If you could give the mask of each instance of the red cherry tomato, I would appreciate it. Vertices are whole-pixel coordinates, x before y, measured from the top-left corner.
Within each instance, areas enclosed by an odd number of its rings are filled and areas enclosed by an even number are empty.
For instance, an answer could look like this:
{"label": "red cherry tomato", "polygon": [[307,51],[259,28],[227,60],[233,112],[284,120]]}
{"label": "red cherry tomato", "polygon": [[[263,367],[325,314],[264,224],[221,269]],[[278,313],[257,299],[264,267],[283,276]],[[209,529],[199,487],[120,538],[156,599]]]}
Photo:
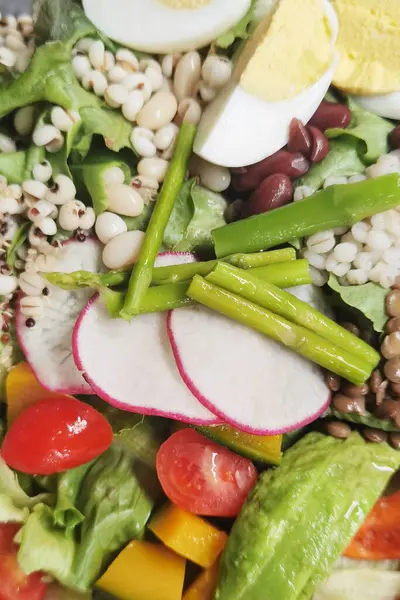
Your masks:
{"label": "red cherry tomato", "polygon": [[184,509],[193,513],[206,516],[235,517],[240,511],[250,491],[257,480],[258,474],[252,462],[209,440],[193,429],[185,429],[175,433],[160,447],[157,457],[157,471],[160,482],[165,493],[172,502]]}
{"label": "red cherry tomato", "polygon": [[13,538],[19,529],[19,525],[9,524],[1,525],[0,526],[0,600],[44,600],[47,588],[47,584],[44,582],[42,573],[35,573],[27,575],[22,571],[18,563],[17,556],[18,546],[13,543]]}
{"label": "red cherry tomato", "polygon": [[373,560],[400,559],[400,491],[390,496],[381,498],[376,504],[361,527],[358,532],[344,552],[344,556],[357,559]]}
{"label": "red cherry tomato", "polygon": [[1,452],[3,458],[10,467],[25,473],[43,475],[49,475],[76,467],[90,461],[100,455],[111,445],[113,438],[111,426],[101,414],[89,405],[69,396],[58,396],[34,403],[20,414],[11,425],[4,440]]}

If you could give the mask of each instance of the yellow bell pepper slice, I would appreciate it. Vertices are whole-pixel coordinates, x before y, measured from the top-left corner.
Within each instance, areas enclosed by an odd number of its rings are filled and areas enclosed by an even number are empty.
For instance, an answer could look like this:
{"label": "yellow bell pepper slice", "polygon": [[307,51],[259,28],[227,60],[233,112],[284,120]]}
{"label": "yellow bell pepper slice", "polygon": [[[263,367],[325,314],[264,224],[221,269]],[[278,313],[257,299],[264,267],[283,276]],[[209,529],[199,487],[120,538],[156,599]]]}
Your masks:
{"label": "yellow bell pepper slice", "polygon": [[115,596],[119,600],[181,600],[185,574],[185,559],[173,553],[162,545],[141,541],[133,541],[122,551],[102,577],[97,582],[96,587]]}
{"label": "yellow bell pepper slice", "polygon": [[42,386],[36,378],[28,364],[23,361],[11,369],[6,379],[5,387],[7,407],[7,420],[10,425],[20,413],[29,406],[41,400],[48,399],[54,397],[60,396],[60,394],[48,390]]}
{"label": "yellow bell pepper slice", "polygon": [[226,533],[219,530],[207,521],[196,515],[190,513],[172,504],[168,504],[159,511],[150,521],[148,528],[170,549],[194,563],[206,568],[210,567],[215,563],[223,548],[228,538]]}
{"label": "yellow bell pepper slice", "polygon": [[219,571],[219,560],[211,567],[203,571],[200,575],[184,593],[182,600],[214,600],[214,595],[218,581]]}

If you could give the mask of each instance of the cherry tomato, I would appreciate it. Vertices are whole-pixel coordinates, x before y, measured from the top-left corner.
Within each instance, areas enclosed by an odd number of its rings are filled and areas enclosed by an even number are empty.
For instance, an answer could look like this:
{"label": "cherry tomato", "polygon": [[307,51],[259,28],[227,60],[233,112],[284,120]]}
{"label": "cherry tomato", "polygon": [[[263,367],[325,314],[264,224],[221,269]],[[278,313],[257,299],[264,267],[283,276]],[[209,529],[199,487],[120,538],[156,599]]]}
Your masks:
{"label": "cherry tomato", "polygon": [[175,433],[160,447],[157,457],[157,471],[160,482],[165,493],[172,502],[192,513],[208,516],[235,517],[240,511],[251,489],[258,478],[258,474],[252,462],[209,440],[194,430],[188,428]]}
{"label": "cherry tomato", "polygon": [[19,525],[9,524],[2,524],[0,527],[0,600],[44,600],[47,588],[47,584],[44,582],[42,573],[34,573],[27,576],[20,568],[17,558],[18,546],[13,543],[13,538],[19,529]]}
{"label": "cherry tomato", "polygon": [[1,452],[3,458],[10,467],[25,473],[43,475],[49,475],[76,467],[92,460],[105,451],[112,444],[113,436],[111,427],[103,416],[92,407],[72,397],[60,395],[56,397],[40,401],[30,406],[19,415],[11,425],[4,440]]}
{"label": "cherry tomato", "polygon": [[390,496],[381,498],[376,504],[361,527],[358,532],[344,552],[344,556],[351,558],[360,559],[373,560],[400,559],[400,491]]}

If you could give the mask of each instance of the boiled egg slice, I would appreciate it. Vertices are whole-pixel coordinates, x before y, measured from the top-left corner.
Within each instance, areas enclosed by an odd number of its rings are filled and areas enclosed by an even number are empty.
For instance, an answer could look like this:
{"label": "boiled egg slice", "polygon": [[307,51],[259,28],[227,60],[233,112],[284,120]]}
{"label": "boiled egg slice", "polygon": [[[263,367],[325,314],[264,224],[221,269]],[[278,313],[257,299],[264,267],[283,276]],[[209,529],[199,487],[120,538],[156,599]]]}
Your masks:
{"label": "boiled egg slice", "polygon": [[[240,167],[255,163],[273,154],[287,144],[290,123],[293,118],[300,119],[304,123],[308,122],[323,99],[331,83],[338,60],[334,47],[338,32],[338,23],[335,11],[328,0],[303,0],[301,10],[297,0],[280,0],[272,13],[268,10],[265,19],[256,30],[240,58],[232,80],[206,109],[200,122],[194,147],[195,153],[210,162],[227,167]],[[249,78],[249,65],[255,58],[256,69]],[[262,47],[268,39],[269,50]],[[274,74],[274,80],[269,77],[270,73]]]}
{"label": "boiled egg slice", "polygon": [[150,53],[177,53],[197,49],[209,44],[236,24],[250,8],[251,0],[83,0],[83,7],[88,18],[106,35],[124,46]]}
{"label": "boiled egg slice", "polygon": [[379,116],[400,121],[400,92],[393,92],[388,94],[368,96],[352,95],[351,98],[364,109]]}

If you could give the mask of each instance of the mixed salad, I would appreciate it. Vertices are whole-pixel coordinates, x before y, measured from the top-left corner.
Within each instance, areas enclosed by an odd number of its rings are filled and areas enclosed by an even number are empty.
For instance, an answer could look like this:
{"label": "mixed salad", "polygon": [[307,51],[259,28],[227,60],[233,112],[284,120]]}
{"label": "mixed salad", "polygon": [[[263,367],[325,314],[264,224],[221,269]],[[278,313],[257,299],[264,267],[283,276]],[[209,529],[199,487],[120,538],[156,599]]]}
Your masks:
{"label": "mixed salad", "polygon": [[375,600],[400,599],[400,494],[396,474],[400,467],[400,127],[400,9],[395,0],[302,0],[254,0],[35,0],[32,15],[0,15],[0,600]]}

